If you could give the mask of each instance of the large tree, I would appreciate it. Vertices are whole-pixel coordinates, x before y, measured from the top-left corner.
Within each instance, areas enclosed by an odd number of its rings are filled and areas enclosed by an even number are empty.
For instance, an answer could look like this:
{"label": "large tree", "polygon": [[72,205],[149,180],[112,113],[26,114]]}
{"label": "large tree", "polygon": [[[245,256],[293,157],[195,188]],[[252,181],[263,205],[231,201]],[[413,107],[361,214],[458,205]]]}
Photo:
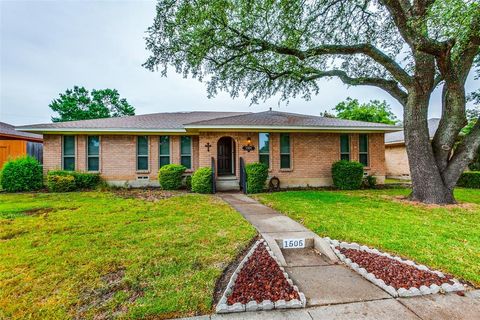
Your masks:
{"label": "large tree", "polygon": [[336,117],[343,119],[363,121],[381,123],[390,124],[392,125],[397,123],[397,117],[394,115],[386,101],[372,100],[366,103],[361,103],[356,99],[349,98],[339,103],[332,109],[336,112]]}
{"label": "large tree", "polygon": [[61,93],[59,98],[53,100],[49,106],[52,110],[58,113],[58,117],[52,117],[52,122],[58,122],[78,120],[94,119],[101,118],[118,117],[131,115],[135,115],[135,108],[130,105],[125,98],[121,98],[116,89],[110,89],[92,90],[91,93],[83,87],[74,86],[74,89],[67,89],[65,93]]}
{"label": "large tree", "polygon": [[[336,77],[349,86],[369,85],[384,89],[404,107],[404,130],[413,186],[411,198],[428,203],[454,203],[453,190],[460,175],[474,156],[480,144],[480,120],[460,145],[452,151],[460,131],[466,124],[466,101],[465,82],[479,54],[480,36],[480,5],[475,0],[313,0],[309,1],[287,0],[159,0],[153,25],[149,28],[146,42],[151,54],[145,64],[148,69],[155,70],[160,66],[165,74],[169,65],[174,65],[175,71],[207,81],[209,94],[213,95],[219,90],[227,90],[234,98],[242,92],[251,97],[253,102],[278,94],[285,99],[297,96],[308,98],[321,90],[318,79]],[[442,118],[432,143],[429,139],[427,120],[431,92],[442,85]]]}

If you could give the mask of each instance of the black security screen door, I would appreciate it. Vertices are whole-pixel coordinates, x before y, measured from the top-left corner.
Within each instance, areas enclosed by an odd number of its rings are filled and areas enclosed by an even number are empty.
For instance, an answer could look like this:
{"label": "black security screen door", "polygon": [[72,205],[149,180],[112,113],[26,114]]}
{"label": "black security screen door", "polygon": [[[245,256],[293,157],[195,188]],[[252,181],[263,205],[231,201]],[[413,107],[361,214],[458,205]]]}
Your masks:
{"label": "black security screen door", "polygon": [[217,145],[218,151],[217,155],[218,171],[218,175],[230,175],[234,174],[233,160],[234,160],[233,153],[234,155],[234,143],[231,137],[224,137],[219,140]]}

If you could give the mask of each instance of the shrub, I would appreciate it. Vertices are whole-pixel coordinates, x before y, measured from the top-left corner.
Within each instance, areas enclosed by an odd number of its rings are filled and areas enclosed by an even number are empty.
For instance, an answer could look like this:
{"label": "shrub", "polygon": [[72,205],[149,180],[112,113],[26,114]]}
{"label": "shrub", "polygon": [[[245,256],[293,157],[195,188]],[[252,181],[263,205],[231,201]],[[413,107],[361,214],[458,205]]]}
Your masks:
{"label": "shrub", "polygon": [[[47,186],[50,192],[64,192],[76,190],[87,189],[92,189],[97,187],[101,183],[101,179],[100,174],[96,173],[85,173],[73,171],[57,170],[49,171],[47,175]],[[61,186],[54,186],[58,183]],[[66,177],[69,179],[61,179]],[[63,178],[56,178],[61,177]]]}
{"label": "shrub", "polygon": [[472,171],[470,172],[464,172],[461,176],[457,183],[457,186],[461,187],[472,188],[480,188],[480,171]]}
{"label": "shrub", "polygon": [[376,186],[377,182],[377,181],[376,177],[372,175],[368,175],[365,179],[366,185],[367,187],[374,188]]}
{"label": "shrub", "polygon": [[72,175],[50,174],[50,171],[47,176],[47,186],[49,191],[52,192],[66,192],[73,191],[77,189],[74,176]]}
{"label": "shrub", "polygon": [[0,184],[5,191],[12,192],[31,191],[41,189],[43,186],[43,178],[42,167],[38,161],[35,158],[27,156],[7,161],[4,165],[0,175]]}
{"label": "shrub", "polygon": [[189,175],[185,177],[185,186],[187,190],[192,190],[192,177],[193,176]]}
{"label": "shrub", "polygon": [[75,180],[76,187],[79,189],[92,189],[96,187],[100,184],[101,181],[100,174],[96,173],[89,173],[73,172],[73,176]]}
{"label": "shrub", "polygon": [[268,166],[262,163],[252,163],[245,166],[247,178],[247,193],[256,193],[261,192],[264,190],[267,178],[268,178]]}
{"label": "shrub", "polygon": [[361,187],[363,179],[363,166],[361,163],[352,161],[341,160],[336,162],[332,166],[332,172],[333,182],[336,187],[342,190],[349,190],[358,189]]}
{"label": "shrub", "polygon": [[180,188],[182,184],[182,176],[186,169],[184,166],[176,164],[168,164],[160,168],[158,176],[159,182],[162,189],[167,190],[175,190]]}
{"label": "shrub", "polygon": [[192,186],[192,190],[193,192],[202,193],[212,193],[212,169],[208,167],[204,167],[199,169],[193,174],[191,182]]}

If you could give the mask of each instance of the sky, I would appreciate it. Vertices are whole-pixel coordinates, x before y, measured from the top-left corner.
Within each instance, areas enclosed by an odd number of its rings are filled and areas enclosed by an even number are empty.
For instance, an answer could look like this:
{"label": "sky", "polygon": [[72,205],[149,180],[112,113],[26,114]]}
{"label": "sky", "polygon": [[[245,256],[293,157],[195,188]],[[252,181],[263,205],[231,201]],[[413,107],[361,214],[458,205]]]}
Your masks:
{"label": "sky", "polygon": [[[257,105],[250,105],[250,100],[244,97],[233,99],[226,92],[209,99],[207,95],[206,85],[195,79],[186,79],[171,70],[166,78],[158,72],[151,72],[142,67],[148,56],[145,46],[145,31],[152,24],[155,13],[155,1],[90,1],[10,1],[0,0],[0,121],[18,125],[50,122],[54,114],[47,105],[60,94],[76,85],[83,86],[89,90],[109,88],[117,90],[135,108],[137,114],[198,110],[259,112],[271,108],[275,110],[316,115],[325,110],[330,110],[338,103],[350,96],[364,102],[374,99],[387,101],[398,118],[402,120],[402,107],[383,90],[371,87],[348,87],[336,79],[319,81],[321,91],[308,102],[300,98],[291,100],[287,104],[274,97]],[[437,90],[432,97],[430,117],[440,117],[440,94]],[[472,74],[467,83],[467,91],[473,91],[480,86],[480,81],[474,80]]]}

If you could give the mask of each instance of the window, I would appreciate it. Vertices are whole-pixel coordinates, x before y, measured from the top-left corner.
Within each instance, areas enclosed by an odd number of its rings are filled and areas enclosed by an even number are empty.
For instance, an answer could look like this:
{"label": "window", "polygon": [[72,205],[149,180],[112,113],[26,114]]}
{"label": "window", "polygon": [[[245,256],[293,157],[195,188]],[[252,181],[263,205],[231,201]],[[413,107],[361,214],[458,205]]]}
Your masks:
{"label": "window", "polygon": [[170,164],[170,137],[168,136],[160,136],[159,139],[159,166],[160,168],[165,165]]}
{"label": "window", "polygon": [[88,136],[87,147],[87,170],[90,171],[99,171],[99,159],[100,143],[99,136]]}
{"label": "window", "polygon": [[287,133],[281,133],[280,136],[280,168],[283,169],[289,169],[291,165],[290,148],[290,135]]}
{"label": "window", "polygon": [[369,148],[368,143],[368,135],[366,134],[360,134],[359,137],[359,162],[363,164],[364,166],[368,166],[369,165],[368,149]]}
{"label": "window", "polygon": [[340,159],[350,161],[350,142],[349,135],[347,134],[341,134],[340,137]]}
{"label": "window", "polygon": [[270,159],[269,155],[270,151],[269,142],[269,133],[259,133],[259,162],[264,164],[268,166],[269,168]]}
{"label": "window", "polygon": [[63,146],[62,150],[63,154],[63,169],[65,170],[74,171],[75,169],[75,136],[64,136],[63,139]]}
{"label": "window", "polygon": [[148,163],[149,161],[149,151],[148,140],[149,142],[148,136],[138,136],[137,139],[137,171],[147,171],[149,167]]}
{"label": "window", "polygon": [[181,140],[180,145],[181,143],[180,150],[181,164],[187,168],[187,169],[191,169],[192,165],[191,164],[191,137],[189,136],[181,136]]}

